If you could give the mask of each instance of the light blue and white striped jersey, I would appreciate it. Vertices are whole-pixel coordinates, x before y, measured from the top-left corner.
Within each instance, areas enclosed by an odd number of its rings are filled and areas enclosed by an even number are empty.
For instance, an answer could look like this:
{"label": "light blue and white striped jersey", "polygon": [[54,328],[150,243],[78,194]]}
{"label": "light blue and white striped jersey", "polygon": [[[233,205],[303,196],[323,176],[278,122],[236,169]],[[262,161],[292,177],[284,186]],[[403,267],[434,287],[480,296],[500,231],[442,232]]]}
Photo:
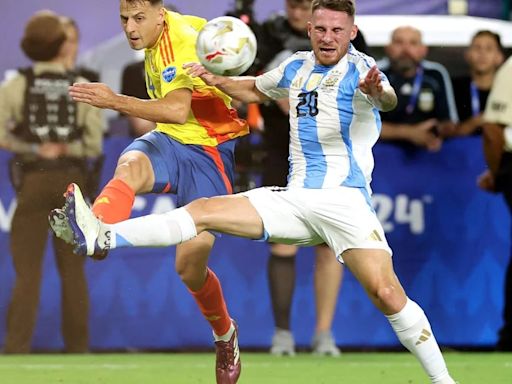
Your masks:
{"label": "light blue and white striped jersey", "polygon": [[[367,96],[359,90],[358,83],[375,63],[374,59],[356,50],[351,46],[348,53],[335,65],[328,67],[316,64],[313,52],[298,52],[283,62],[276,68],[256,78],[256,87],[271,99],[290,98],[290,132],[289,159],[290,167],[288,179],[288,187],[319,188],[330,188],[342,185],[350,187],[365,188],[371,194],[369,186],[374,163],[371,149],[380,135],[381,125],[379,113]],[[383,85],[388,87],[388,79],[382,74]]]}

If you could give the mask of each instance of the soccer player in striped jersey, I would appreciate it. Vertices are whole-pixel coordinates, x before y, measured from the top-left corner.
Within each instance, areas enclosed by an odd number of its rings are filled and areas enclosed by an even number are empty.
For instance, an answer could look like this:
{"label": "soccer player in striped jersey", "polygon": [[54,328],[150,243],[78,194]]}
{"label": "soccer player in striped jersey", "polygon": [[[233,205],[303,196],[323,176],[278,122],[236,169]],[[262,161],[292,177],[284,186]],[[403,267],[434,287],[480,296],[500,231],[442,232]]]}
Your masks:
{"label": "soccer player in striped jersey", "polygon": [[[195,43],[198,31],[207,21],[201,18],[182,15],[165,9],[161,0],[120,0],[120,19],[129,44],[135,50],[145,49],[145,65],[147,92],[152,99],[147,100],[116,94],[106,85],[101,83],[80,83],[70,87],[70,95],[75,101],[87,103],[100,108],[112,109],[124,114],[145,119],[157,123],[155,130],[137,139],[125,149],[120,157],[113,177],[93,203],[93,213],[105,223],[116,223],[129,218],[135,195],[145,193],[176,193],[178,207],[199,198],[232,193],[234,166],[234,139],[249,132],[245,121],[238,118],[236,111],[230,105],[231,98],[216,88],[206,84],[199,78],[192,78],[182,67],[185,62],[197,61]],[[216,373],[217,383],[231,384],[236,382],[240,373],[240,365],[236,325],[229,316],[219,280],[207,266],[208,257],[214,242],[214,235],[205,232],[194,239],[178,246],[176,252],[176,270],[191,292],[204,316],[212,325],[217,349]],[[56,233],[62,237],[69,237],[68,228],[61,212],[55,211],[49,220]],[[97,253],[94,258],[102,258],[106,253]]]}
{"label": "soccer player in striped jersey", "polygon": [[[67,199],[69,207],[66,212],[74,231],[74,239],[78,253],[91,254],[97,249],[143,246],[168,246],[186,241],[207,230],[218,231],[257,240],[265,240],[298,245],[327,244],[360,282],[377,308],[386,316],[402,344],[418,359],[433,384],[454,384],[425,313],[418,304],[408,298],[393,269],[392,254],[381,225],[372,207],[370,185],[373,162],[372,148],[378,138],[381,125],[379,112],[393,109],[397,102],[396,94],[386,78],[377,68],[373,59],[355,50],[350,43],[356,34],[354,2],[350,0],[313,0],[311,21],[308,26],[313,52],[298,52],[273,70],[255,78],[249,77],[230,78],[212,75],[199,64],[186,64],[189,73],[245,102],[263,102],[269,99],[288,98],[290,103],[290,174],[288,188],[259,188],[236,195],[199,199],[183,207],[165,214],[147,216],[112,225],[104,224],[92,214],[76,185],[71,185]],[[167,228],[167,231],[154,231],[154,228]]]}

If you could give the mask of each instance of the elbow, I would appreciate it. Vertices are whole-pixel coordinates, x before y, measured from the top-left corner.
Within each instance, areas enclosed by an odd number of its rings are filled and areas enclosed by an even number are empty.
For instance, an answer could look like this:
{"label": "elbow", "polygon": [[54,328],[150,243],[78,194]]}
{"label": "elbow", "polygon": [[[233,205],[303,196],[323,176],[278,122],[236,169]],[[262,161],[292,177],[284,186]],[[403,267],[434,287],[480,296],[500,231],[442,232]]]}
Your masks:
{"label": "elbow", "polygon": [[482,133],[483,139],[484,142],[490,144],[500,144],[504,141],[503,132],[502,128],[499,125],[495,124],[484,124]]}
{"label": "elbow", "polygon": [[177,119],[176,123],[179,124],[185,124],[187,122],[188,118],[188,111],[185,112],[187,113],[181,113],[178,117],[177,115]]}
{"label": "elbow", "polygon": [[167,109],[165,114],[160,117],[157,122],[165,124],[185,124],[187,121],[189,115],[190,109],[182,106],[175,106]]}
{"label": "elbow", "polygon": [[384,112],[388,112],[391,111],[395,109],[398,103],[398,101],[396,95],[392,95],[394,96],[386,103],[383,103],[382,109],[380,109]]}

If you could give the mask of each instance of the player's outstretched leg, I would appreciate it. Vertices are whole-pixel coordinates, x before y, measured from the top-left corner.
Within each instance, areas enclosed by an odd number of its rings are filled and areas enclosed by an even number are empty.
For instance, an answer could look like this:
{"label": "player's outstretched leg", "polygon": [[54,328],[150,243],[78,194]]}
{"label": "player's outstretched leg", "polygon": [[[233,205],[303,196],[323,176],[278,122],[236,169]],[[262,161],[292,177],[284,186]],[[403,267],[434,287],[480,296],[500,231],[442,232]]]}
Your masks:
{"label": "player's outstretched leg", "polygon": [[[178,244],[191,239],[197,235],[195,224],[192,218],[183,207],[163,214],[155,214],[128,220],[114,224],[105,224],[94,215],[91,209],[86,203],[78,185],[70,184],[66,193],[66,203],[64,209],[56,209],[50,212],[49,221],[54,222],[58,219],[67,221],[72,231],[72,241],[75,245],[75,253],[82,255],[94,256],[100,253],[104,254],[110,249],[128,247],[163,247]],[[64,212],[65,218],[61,218]],[[158,231],[154,228],[163,229]]]}

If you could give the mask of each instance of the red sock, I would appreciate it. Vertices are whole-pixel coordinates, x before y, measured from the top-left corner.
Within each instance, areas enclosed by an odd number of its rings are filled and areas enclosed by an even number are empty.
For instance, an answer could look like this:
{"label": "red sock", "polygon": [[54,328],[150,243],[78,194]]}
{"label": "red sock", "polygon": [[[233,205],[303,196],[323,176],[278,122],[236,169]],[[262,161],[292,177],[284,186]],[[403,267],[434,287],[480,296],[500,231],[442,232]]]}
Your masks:
{"label": "red sock", "polygon": [[92,208],[93,212],[97,217],[101,218],[103,222],[110,224],[119,222],[128,219],[130,216],[135,196],[135,191],[123,181],[119,179],[111,179],[103,189],[95,201]]}
{"label": "red sock", "polygon": [[201,312],[211,325],[216,335],[221,336],[227,333],[231,325],[231,319],[227,310],[226,304],[224,299],[220,282],[214,272],[208,268],[206,280],[202,288],[198,292],[190,291],[197,303]]}

